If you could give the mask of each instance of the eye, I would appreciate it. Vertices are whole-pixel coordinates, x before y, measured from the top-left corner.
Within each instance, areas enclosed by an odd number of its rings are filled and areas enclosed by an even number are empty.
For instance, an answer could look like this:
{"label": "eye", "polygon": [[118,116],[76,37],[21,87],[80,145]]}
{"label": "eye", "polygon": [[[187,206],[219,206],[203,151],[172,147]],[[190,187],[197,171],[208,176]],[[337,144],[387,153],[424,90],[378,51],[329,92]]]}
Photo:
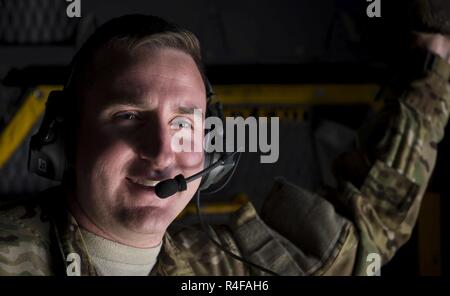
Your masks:
{"label": "eye", "polygon": [[170,124],[171,129],[178,129],[176,130],[183,129],[191,129],[192,127],[190,120],[180,117],[176,117],[178,118],[173,119]]}
{"label": "eye", "polygon": [[133,121],[140,120],[140,119],[139,115],[135,112],[131,112],[127,111],[125,112],[121,112],[117,113],[114,115],[114,119],[120,120],[123,121]]}

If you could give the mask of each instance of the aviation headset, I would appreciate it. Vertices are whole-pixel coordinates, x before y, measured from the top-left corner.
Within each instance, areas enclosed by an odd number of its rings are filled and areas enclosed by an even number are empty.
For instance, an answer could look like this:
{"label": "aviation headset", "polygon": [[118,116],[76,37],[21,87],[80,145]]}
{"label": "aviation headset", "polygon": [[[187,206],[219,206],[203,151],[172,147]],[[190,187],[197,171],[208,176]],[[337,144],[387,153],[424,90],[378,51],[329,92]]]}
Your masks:
{"label": "aviation headset", "polygon": [[[94,43],[100,44],[110,38],[111,32],[117,31],[129,34],[130,27],[136,37],[145,34],[145,36],[166,32],[179,32],[179,28],[156,16],[128,15],[109,21],[98,29],[79,50],[71,62],[69,78],[62,91],[52,91],[47,100],[45,113],[38,132],[30,138],[28,166],[29,171],[52,180],[62,181],[65,173],[74,165],[70,160],[69,154],[73,153],[75,143],[70,140],[75,134],[67,135],[67,132],[74,134],[75,130],[68,130],[71,113],[71,99],[74,100],[68,92],[71,86],[72,77],[79,63],[79,57],[88,45]],[[206,192],[221,181],[226,176],[231,174],[239,159],[238,153],[232,154],[225,152],[206,152],[212,149],[205,149],[205,158],[204,167],[207,168],[222,159],[228,158],[227,160],[202,176],[202,180],[199,189]],[[211,102],[214,95],[212,87],[207,78],[204,77],[207,105],[205,117],[215,116],[220,118],[224,124],[222,105],[218,102]],[[221,141],[226,148],[225,134],[223,130],[215,134],[217,140]],[[208,132],[205,129],[205,145],[211,144]],[[113,33],[115,37],[121,33]]]}

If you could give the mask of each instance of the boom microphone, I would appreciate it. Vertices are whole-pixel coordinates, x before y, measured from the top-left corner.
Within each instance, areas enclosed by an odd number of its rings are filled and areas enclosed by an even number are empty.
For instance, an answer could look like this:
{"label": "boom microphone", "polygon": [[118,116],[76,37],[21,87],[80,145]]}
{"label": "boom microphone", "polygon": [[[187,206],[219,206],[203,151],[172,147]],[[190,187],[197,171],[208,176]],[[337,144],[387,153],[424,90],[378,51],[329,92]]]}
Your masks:
{"label": "boom microphone", "polygon": [[186,190],[187,188],[187,182],[183,175],[179,173],[175,178],[171,179],[168,179],[160,182],[156,185],[155,190],[156,195],[160,198],[165,198],[169,197],[177,192]]}
{"label": "boom microphone", "polygon": [[207,174],[214,169],[220,165],[224,165],[228,159],[232,158],[236,152],[225,156],[221,158],[211,165],[203,170],[187,178],[180,174],[176,176],[172,179],[168,179],[160,182],[156,185],[155,190],[156,195],[160,198],[167,198],[178,192],[183,191],[187,189],[187,183],[195,180]]}

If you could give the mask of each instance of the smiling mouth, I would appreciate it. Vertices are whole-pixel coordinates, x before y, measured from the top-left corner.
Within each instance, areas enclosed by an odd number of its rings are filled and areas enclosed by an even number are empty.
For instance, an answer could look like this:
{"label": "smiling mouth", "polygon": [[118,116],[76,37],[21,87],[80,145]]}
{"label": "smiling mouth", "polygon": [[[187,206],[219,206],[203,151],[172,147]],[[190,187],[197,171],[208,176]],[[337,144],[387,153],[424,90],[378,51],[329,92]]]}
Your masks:
{"label": "smiling mouth", "polygon": [[126,178],[133,183],[143,186],[148,187],[154,187],[161,181],[159,180],[147,179],[143,178]]}

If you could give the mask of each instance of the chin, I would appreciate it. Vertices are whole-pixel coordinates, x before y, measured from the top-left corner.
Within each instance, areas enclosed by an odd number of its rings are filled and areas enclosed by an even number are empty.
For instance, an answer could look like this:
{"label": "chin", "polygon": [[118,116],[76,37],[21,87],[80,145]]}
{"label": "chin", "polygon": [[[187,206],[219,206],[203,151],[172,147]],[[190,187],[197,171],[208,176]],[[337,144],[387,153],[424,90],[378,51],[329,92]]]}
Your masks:
{"label": "chin", "polygon": [[158,233],[165,232],[167,228],[174,218],[173,218],[165,210],[160,208],[149,206],[140,207],[123,209],[117,212],[117,217],[122,225],[126,228],[134,232],[141,233],[153,234]]}

